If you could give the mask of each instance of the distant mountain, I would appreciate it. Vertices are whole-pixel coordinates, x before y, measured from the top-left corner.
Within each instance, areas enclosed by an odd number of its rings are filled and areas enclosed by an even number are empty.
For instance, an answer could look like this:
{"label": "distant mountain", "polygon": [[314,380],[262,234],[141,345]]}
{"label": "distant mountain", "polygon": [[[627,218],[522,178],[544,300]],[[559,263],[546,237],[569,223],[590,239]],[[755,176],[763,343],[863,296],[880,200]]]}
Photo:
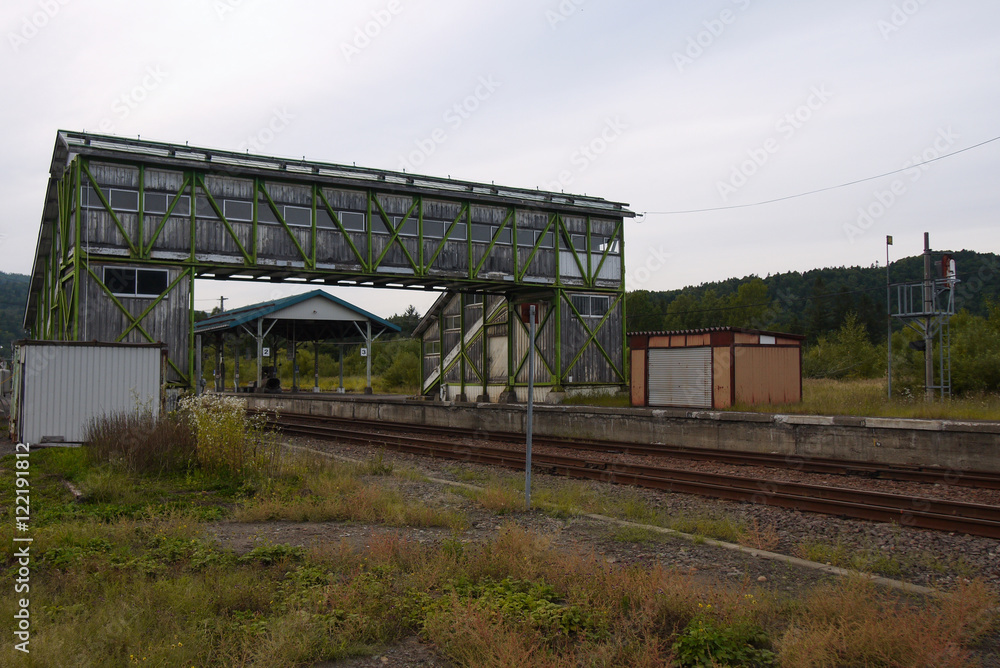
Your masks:
{"label": "distant mountain", "polygon": [[[856,313],[874,342],[883,341],[886,335],[886,277],[885,266],[841,267],[770,275],[762,279],[756,276],[729,279],[665,292],[636,291],[628,293],[627,314],[629,331],[671,330],[718,326],[738,326],[803,334],[810,341],[839,328],[849,311]],[[1000,255],[963,250],[951,253],[957,268],[956,311],[965,309],[976,315],[986,315],[988,301],[1000,302]],[[917,282],[923,279],[923,257],[917,256],[894,261],[890,267],[890,282]],[[935,260],[949,251],[934,251]]]}
{"label": "distant mountain", "polygon": [[9,358],[12,351],[12,341],[26,337],[25,333],[21,326],[23,321],[30,281],[29,275],[0,273],[0,345],[4,346],[0,353],[5,358]]}

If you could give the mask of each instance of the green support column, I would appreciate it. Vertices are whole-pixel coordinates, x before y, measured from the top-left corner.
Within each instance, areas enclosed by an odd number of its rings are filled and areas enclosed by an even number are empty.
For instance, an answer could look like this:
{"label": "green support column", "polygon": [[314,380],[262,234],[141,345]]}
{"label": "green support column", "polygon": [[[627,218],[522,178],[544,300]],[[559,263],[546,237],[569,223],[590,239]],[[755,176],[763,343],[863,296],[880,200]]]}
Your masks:
{"label": "green support column", "polygon": [[82,205],[81,199],[82,195],[81,172],[80,157],[74,161],[74,184],[76,209],[73,223],[74,227],[73,280],[73,311],[74,315],[73,340],[79,340],[79,334],[81,314],[79,309],[81,285],[81,265],[83,261],[81,255]]}
{"label": "green support column", "polygon": [[561,325],[561,312],[562,290],[557,288],[554,294],[554,304],[555,330],[554,334],[555,344],[554,356],[555,376],[554,380],[555,384],[554,391],[559,392],[563,391],[563,374],[561,350],[562,348]]}
{"label": "green support column", "polygon": [[314,184],[312,188],[311,225],[312,223],[311,234],[311,250],[310,254],[311,260],[311,269],[315,270],[317,261],[317,212],[318,186]]}
{"label": "green support column", "polygon": [[[188,353],[189,351],[188,370],[189,386],[193,391],[197,391],[197,384],[198,380],[195,376],[194,370],[195,340],[195,301],[194,297],[195,289],[195,270],[193,266],[189,271],[189,340]],[[192,200],[192,214],[194,205]]]}
{"label": "green support column", "polygon": [[141,259],[143,254],[142,250],[145,244],[144,235],[144,204],[145,166],[140,164],[139,169],[139,200],[138,207],[136,240],[139,251],[139,257],[136,259]]}
{"label": "green support column", "polygon": [[488,307],[487,296],[484,292],[481,296],[482,300],[482,314],[483,321],[481,337],[482,353],[481,357],[482,383],[483,383],[482,394],[483,400],[489,402],[489,397],[488,388],[489,380],[488,345],[489,341],[488,332]]}
{"label": "green support column", "polygon": [[[626,278],[624,244],[625,228],[623,219],[621,226],[621,236],[618,242],[621,281],[619,290],[621,307],[622,335],[621,347],[622,355],[622,371],[629,384],[631,379],[630,372],[630,357],[628,347],[626,298],[627,292],[625,282]],[[628,384],[624,389],[628,390]]]}
{"label": "green support column", "polygon": [[444,368],[445,351],[444,324],[444,309],[441,309],[438,316],[439,322],[439,331],[438,335],[439,339],[439,387],[444,387],[445,383],[444,378],[445,369]]}
{"label": "green support column", "polygon": [[260,188],[261,188],[259,179],[254,177],[254,196],[252,204],[252,249],[251,254],[252,262],[255,266],[257,262],[258,246],[258,225]]}
{"label": "green support column", "polygon": [[467,401],[466,392],[466,363],[467,353],[465,339],[466,341],[465,297],[465,293],[459,293],[460,317],[460,339],[459,343],[460,347],[460,397],[462,401]]}
{"label": "green support column", "polygon": [[508,313],[507,320],[507,336],[508,340],[507,344],[508,362],[508,392],[513,393],[516,383],[514,360],[514,331],[515,309],[511,296],[507,296],[507,309]]}

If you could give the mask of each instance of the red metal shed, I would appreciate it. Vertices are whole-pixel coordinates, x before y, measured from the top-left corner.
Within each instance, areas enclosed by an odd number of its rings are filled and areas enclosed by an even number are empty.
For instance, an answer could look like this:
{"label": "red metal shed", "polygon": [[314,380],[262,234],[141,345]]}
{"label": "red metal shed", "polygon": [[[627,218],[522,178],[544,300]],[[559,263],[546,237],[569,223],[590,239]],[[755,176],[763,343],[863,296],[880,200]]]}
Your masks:
{"label": "red metal shed", "polygon": [[629,344],[631,352],[631,403],[635,406],[663,406],[725,408],[738,404],[774,404],[799,402],[802,398],[801,361],[801,344],[805,337],[799,335],[724,327],[691,330],[629,333]]}

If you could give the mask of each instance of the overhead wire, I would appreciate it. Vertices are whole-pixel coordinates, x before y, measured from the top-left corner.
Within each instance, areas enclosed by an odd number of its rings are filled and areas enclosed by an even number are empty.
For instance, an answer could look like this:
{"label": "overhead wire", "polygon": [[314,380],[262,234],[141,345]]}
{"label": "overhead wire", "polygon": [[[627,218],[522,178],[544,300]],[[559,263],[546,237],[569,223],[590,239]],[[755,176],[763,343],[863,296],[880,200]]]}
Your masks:
{"label": "overhead wire", "polygon": [[647,211],[639,214],[644,217],[651,215],[678,215],[730,210],[760,206],[798,198],[846,187],[857,184],[882,178],[916,168],[960,154],[1000,140],[1000,135],[971,146],[908,166],[880,174],[814,190],[757,202],[716,207],[684,210],[666,211]]}

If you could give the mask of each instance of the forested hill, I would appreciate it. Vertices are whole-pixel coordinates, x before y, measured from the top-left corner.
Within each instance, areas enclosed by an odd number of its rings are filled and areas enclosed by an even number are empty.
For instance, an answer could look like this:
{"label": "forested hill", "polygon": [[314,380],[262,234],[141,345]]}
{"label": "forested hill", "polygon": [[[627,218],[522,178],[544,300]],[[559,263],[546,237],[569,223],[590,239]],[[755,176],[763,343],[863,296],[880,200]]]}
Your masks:
{"label": "forested hill", "polygon": [[[755,276],[735,278],[667,292],[634,291],[627,294],[628,331],[672,330],[717,326],[732,326],[774,330],[807,335],[809,342],[838,329],[849,312],[855,312],[874,342],[885,340],[886,331],[886,275],[884,266],[828,268],[772,275],[762,279]],[[1000,255],[963,250],[952,252],[960,282],[956,291],[956,310],[966,309],[976,315],[986,315],[987,303],[1000,301]],[[918,282],[923,278],[923,257],[917,256],[894,261],[890,267],[890,282]],[[934,251],[935,258],[947,251]]]}
{"label": "forested hill", "polygon": [[25,337],[25,333],[21,327],[23,320],[30,280],[28,275],[0,273],[0,345],[3,349],[0,353],[4,358],[8,358],[12,351],[11,342]]}

